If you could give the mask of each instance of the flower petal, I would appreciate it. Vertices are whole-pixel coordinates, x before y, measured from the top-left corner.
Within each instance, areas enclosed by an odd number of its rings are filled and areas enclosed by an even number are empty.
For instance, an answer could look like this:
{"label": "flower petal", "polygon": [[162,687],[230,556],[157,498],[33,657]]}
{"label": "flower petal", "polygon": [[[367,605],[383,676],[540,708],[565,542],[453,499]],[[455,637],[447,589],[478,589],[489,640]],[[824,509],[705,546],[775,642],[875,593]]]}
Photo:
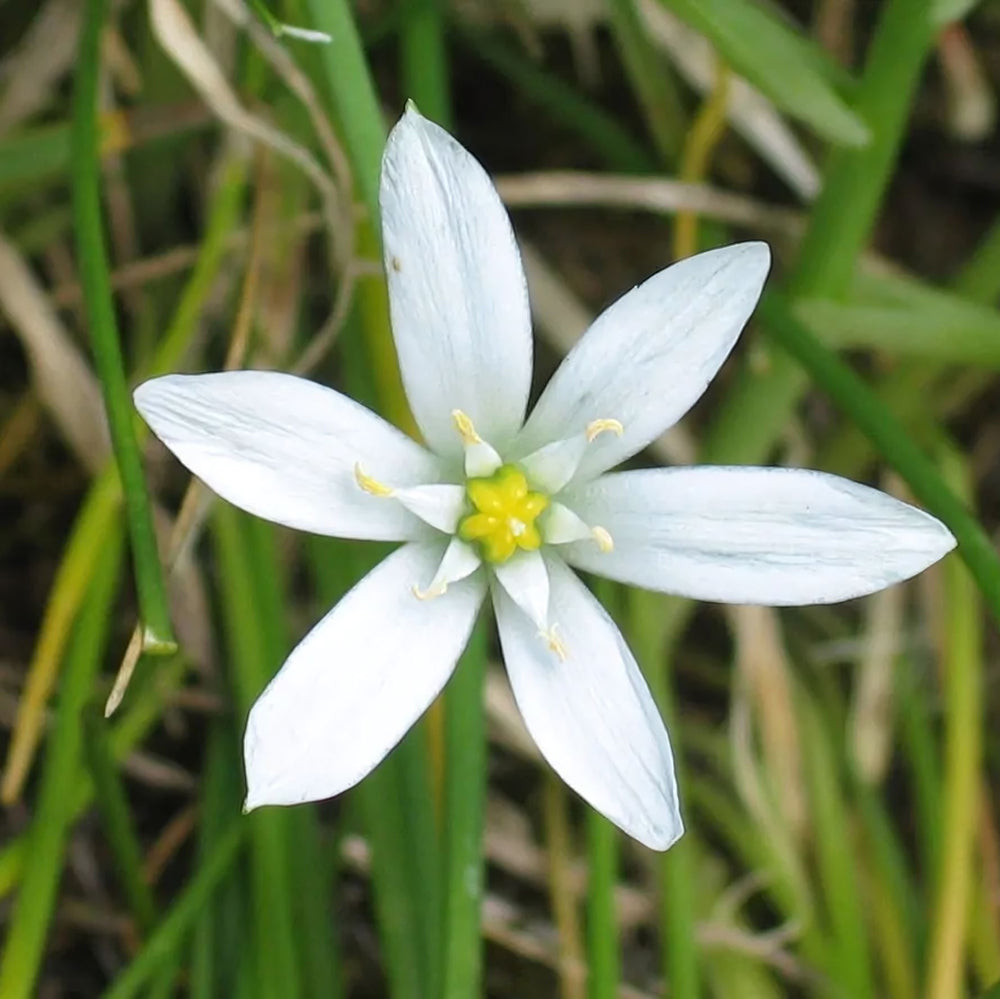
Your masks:
{"label": "flower petal", "polygon": [[291,804],[330,797],[356,784],[386,756],[446,684],[464,647],[486,589],[482,572],[454,584],[438,598],[421,602],[411,588],[432,575],[442,554],[442,545],[409,544],[393,553],[355,586],[300,643],[254,705],[248,719],[244,745],[248,790],[246,809],[266,804]]}
{"label": "flower petal", "polygon": [[593,420],[619,420],[624,429],[623,435],[603,434],[592,442],[575,474],[575,481],[584,481],[632,456],[682,417],[700,396],[730,352],[759,297],[770,263],[769,249],[763,242],[749,242],[697,254],[661,271],[618,300],[597,319],[559,367],[540,398],[516,444],[517,454],[523,456],[553,440],[569,438],[584,431]]}
{"label": "flower petal", "polygon": [[549,617],[549,603],[550,589],[547,567],[540,551],[521,551],[505,562],[493,566],[494,575],[507,594],[530,619],[540,632],[548,632],[550,628]]}
{"label": "flower petal", "polygon": [[391,133],[384,154],[380,196],[385,257],[393,332],[409,404],[429,446],[444,457],[460,459],[463,443],[453,424],[452,411],[458,409],[469,417],[480,436],[503,451],[523,422],[530,382],[532,353],[530,317],[525,279],[509,219],[488,176],[478,162],[444,130],[421,116],[411,104]]}
{"label": "flower petal", "polygon": [[572,544],[561,550],[571,565],[631,584],[705,600],[778,606],[834,602],[873,592],[918,573],[956,545],[947,527],[928,514],[872,488],[810,469],[706,467],[634,471],[608,475],[564,493],[562,500],[588,522],[600,522],[613,536],[614,550],[604,553],[587,544]]}
{"label": "flower petal", "polygon": [[561,662],[538,636],[536,626],[499,585],[492,589],[505,661],[515,698],[529,730],[543,755],[560,776],[595,808],[630,835],[653,849],[665,850],[683,833],[672,756],[665,729],[640,671],[617,627],[587,589],[557,557],[545,556],[550,579],[549,618],[563,626],[566,660]]}
{"label": "flower petal", "polygon": [[429,484],[393,490],[392,497],[430,526],[446,534],[454,534],[460,519],[465,510],[466,494],[465,487],[457,484]]}
{"label": "flower petal", "polygon": [[258,516],[305,531],[334,536],[380,540],[407,540],[427,536],[428,528],[395,500],[367,493],[358,486],[353,468],[359,461],[372,476],[399,487],[436,481],[440,475],[437,459],[392,426],[351,399],[311,381],[276,372],[240,371],[187,376],[172,375],[145,382],[134,393],[136,407],[154,432],[180,461],[224,499]]}

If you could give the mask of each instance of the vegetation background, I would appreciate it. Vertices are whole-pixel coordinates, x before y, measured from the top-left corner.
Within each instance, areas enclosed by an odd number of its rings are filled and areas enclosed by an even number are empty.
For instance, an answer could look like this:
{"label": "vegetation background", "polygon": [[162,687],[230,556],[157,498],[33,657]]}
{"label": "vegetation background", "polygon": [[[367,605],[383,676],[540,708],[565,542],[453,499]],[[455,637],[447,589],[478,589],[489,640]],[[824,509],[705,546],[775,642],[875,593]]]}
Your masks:
{"label": "vegetation background", "polygon": [[[951,999],[984,995],[1000,978],[1000,703],[997,699],[1000,568],[993,545],[1000,480],[996,369],[1000,368],[1000,144],[996,131],[1000,6],[995,0],[469,0],[449,6],[438,0],[275,0],[270,8],[235,0],[0,0],[0,927],[0,997],[469,997]],[[212,501],[134,420],[126,387],[156,372],[250,366],[307,372],[409,425],[391,346],[377,247],[377,170],[385,133],[408,97],[458,136],[498,177],[524,248],[536,317],[540,382],[602,306],[676,257],[745,237],[767,239],[777,256],[768,298],[706,399],[642,461],[806,464],[871,482],[929,507],[960,537],[960,551],[913,582],[849,605],[786,611],[710,606],[600,585],[657,694],[679,756],[688,835],[663,857],[641,849],[579,803],[547,772],[520,727],[489,630],[482,627],[445,695],[382,766],[355,790],[330,803],[243,816],[239,737],[248,707],[296,640],[374,560],[373,548],[287,533]],[[102,709],[122,660],[136,669],[119,708],[106,722]],[[329,33],[329,44],[303,39],[284,25]]]}

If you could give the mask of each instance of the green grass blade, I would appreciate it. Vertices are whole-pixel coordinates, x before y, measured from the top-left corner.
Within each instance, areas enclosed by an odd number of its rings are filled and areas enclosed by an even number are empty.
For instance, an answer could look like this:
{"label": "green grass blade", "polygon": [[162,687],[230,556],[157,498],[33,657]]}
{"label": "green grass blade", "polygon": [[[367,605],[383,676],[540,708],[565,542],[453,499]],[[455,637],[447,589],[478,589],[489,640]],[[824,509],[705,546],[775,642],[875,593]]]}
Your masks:
{"label": "green grass blade", "polygon": [[869,437],[877,449],[907,482],[918,499],[948,526],[959,542],[958,552],[968,567],[994,617],[1000,622],[1000,562],[993,544],[976,519],[940,476],[933,464],[919,449],[880,400],[847,365],[823,346],[793,317],[783,299],[770,294],[762,300],[760,311],[772,336],[811,376]]}
{"label": "green grass blade", "polygon": [[617,829],[608,820],[593,810],[589,810],[587,817],[588,879],[587,911],[588,999],[617,999],[620,987],[620,945],[617,921],[615,892],[617,887],[619,858]]}
{"label": "green grass blade", "polygon": [[483,837],[487,786],[487,750],[485,708],[483,703],[488,631],[485,620],[480,620],[446,690],[445,697],[445,775],[444,948],[443,999],[465,999],[482,994],[481,908],[484,879]]}
{"label": "green grass blade", "polygon": [[340,126],[347,153],[353,169],[355,185],[368,212],[371,224],[377,232],[379,219],[379,190],[381,157],[387,134],[374,85],[351,9],[347,0],[307,0],[316,28],[331,35],[331,43],[318,49],[326,79],[327,91],[332,99],[335,114]]}
{"label": "green grass blade", "polygon": [[787,22],[751,0],[661,0],[663,4],[711,41],[725,61],[757,87],[778,106],[808,125],[824,138],[853,146],[863,145],[870,137],[864,118],[846,104],[830,81],[844,82],[845,75],[816,43],[792,28]]}
{"label": "green grass blade", "polygon": [[83,743],[82,712],[93,696],[95,684],[105,655],[112,604],[119,579],[122,533],[116,526],[106,533],[89,593],[80,611],[66,661],[37,800],[35,817],[25,843],[20,890],[7,927],[0,963],[0,998],[5,999],[31,999],[43,957],[49,925],[53,916],[71,828],[78,814],[67,791],[82,768]]}
{"label": "green grass blade", "polygon": [[829,921],[830,936],[826,946],[825,969],[830,980],[839,987],[839,992],[854,999],[874,999],[875,995],[865,905],[852,848],[851,819],[844,796],[839,766],[840,749],[831,737],[818,705],[807,700],[804,694],[801,701],[804,756],[814,818],[814,838],[821,885]]}
{"label": "green grass blade", "polygon": [[[924,995],[929,999],[961,999],[966,993],[966,936],[976,873],[975,854],[980,812],[982,771],[984,670],[983,653],[983,620],[972,579],[967,569],[953,559],[945,563],[945,611],[943,681],[946,708],[941,833],[942,850],[936,877],[935,903],[932,912]],[[968,497],[972,490],[964,460],[950,453],[945,462],[946,475],[959,494]]]}
{"label": "green grass blade", "polygon": [[[696,890],[695,875],[698,844],[689,824],[684,835],[660,860],[661,884],[660,930],[664,973],[674,999],[699,999],[702,987],[700,967],[695,935]],[[691,603],[662,595],[631,589],[626,592],[628,602],[626,611],[630,646],[649,683],[670,733],[682,802],[686,799],[680,736],[669,671],[665,665],[669,642],[676,634],[675,630],[685,618],[684,606]]]}
{"label": "green grass blade", "polygon": [[[420,924],[428,900],[417,895],[411,870],[413,845],[409,832],[401,782],[401,771],[395,759],[402,748],[398,748],[351,792],[359,803],[372,848],[372,879],[383,966],[392,999],[425,999],[425,960],[422,950],[423,933]],[[327,606],[336,602],[378,558],[378,545],[360,547],[354,543],[314,536],[307,541],[307,553],[320,600]]]}
{"label": "green grass blade", "polygon": [[[236,861],[248,830],[247,822],[241,817],[234,821],[178,898],[141,951],[105,993],[103,999],[131,999],[142,994],[147,983],[165,961],[169,961],[195,926],[199,916]],[[270,995],[281,996],[287,994],[280,990]]]}
{"label": "green grass blade", "polygon": [[141,846],[133,822],[128,799],[110,746],[107,721],[94,705],[90,705],[82,716],[85,754],[107,839],[118,868],[121,885],[143,936],[153,927],[157,917],[153,892],[143,876],[143,859]]}
{"label": "green grass blade", "polygon": [[873,140],[863,148],[835,150],[827,166],[824,186],[812,212],[800,252],[791,288],[793,296],[840,297],[848,286],[857,259],[868,240],[902,140],[920,74],[933,43],[934,31],[930,15],[931,0],[886,0],[868,54],[865,72],[853,107],[869,123]]}
{"label": "green grass blade", "polygon": [[124,492],[138,594],[144,630],[143,648],[152,653],[169,653],[177,650],[170,621],[166,591],[151,517],[149,500],[138,447],[133,430],[133,410],[126,380],[112,296],[101,214],[97,111],[101,35],[108,7],[107,0],[86,0],[80,40],[74,93],[72,143],[73,156],[72,187],[78,262],[94,355],[104,397],[114,451]]}
{"label": "green grass blade", "polygon": [[449,88],[449,66],[445,32],[445,9],[442,0],[412,0],[404,6],[400,36],[401,56],[401,73],[407,98],[414,100],[422,113],[450,131],[452,127],[451,104]]}
{"label": "green grass blade", "polygon": [[[245,515],[220,502],[213,511],[212,523],[219,566],[219,582],[233,689],[239,718],[244,720],[252,704],[280,664],[272,659],[273,644],[259,592],[259,568],[250,552],[256,540]],[[290,843],[288,833],[288,814],[282,809],[270,808],[256,811],[242,820],[250,826],[253,909],[254,916],[253,957],[263,995],[280,995],[292,999],[302,994],[296,942],[298,932],[294,917],[294,893],[290,878]]]}
{"label": "green grass blade", "polygon": [[684,109],[671,70],[662,53],[653,43],[639,15],[635,0],[609,0],[608,9],[611,30],[633,90],[644,114],[647,130],[660,155],[663,165],[675,165],[680,155],[686,123]]}
{"label": "green grass blade", "polygon": [[994,304],[1000,293],[1000,219],[996,219],[955,279],[955,289],[971,300],[985,304]]}
{"label": "green grass blade", "polygon": [[[842,298],[849,284],[857,260],[872,231],[914,101],[917,83],[934,39],[929,14],[930,0],[886,0],[869,49],[864,73],[852,106],[871,128],[872,140],[862,148],[838,148],[831,156],[825,172],[825,182],[812,212],[789,285],[790,298]],[[780,352],[773,353],[765,370],[746,366],[706,435],[701,458],[710,463],[763,463],[786,426],[807,381],[797,364]]]}

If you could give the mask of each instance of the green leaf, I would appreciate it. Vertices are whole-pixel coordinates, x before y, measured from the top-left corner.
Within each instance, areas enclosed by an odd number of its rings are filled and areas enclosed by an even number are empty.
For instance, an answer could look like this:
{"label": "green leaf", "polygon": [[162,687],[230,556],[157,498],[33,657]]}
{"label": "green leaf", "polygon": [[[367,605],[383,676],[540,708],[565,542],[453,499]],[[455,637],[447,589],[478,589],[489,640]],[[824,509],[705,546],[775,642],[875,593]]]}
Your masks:
{"label": "green leaf", "polygon": [[808,325],[826,344],[839,348],[867,348],[883,350],[902,356],[920,357],[956,364],[968,364],[992,369],[1000,368],[1000,312],[945,290],[934,288],[916,279],[904,276],[860,274],[854,279],[847,302],[824,299],[804,299],[795,303],[794,310],[797,317]]}
{"label": "green leaf", "polygon": [[712,42],[724,60],[786,112],[813,128],[820,135],[836,143],[859,146],[867,143],[870,137],[868,126],[848,107],[835,88],[850,79],[815,44],[751,0],[660,0],[663,4]]}

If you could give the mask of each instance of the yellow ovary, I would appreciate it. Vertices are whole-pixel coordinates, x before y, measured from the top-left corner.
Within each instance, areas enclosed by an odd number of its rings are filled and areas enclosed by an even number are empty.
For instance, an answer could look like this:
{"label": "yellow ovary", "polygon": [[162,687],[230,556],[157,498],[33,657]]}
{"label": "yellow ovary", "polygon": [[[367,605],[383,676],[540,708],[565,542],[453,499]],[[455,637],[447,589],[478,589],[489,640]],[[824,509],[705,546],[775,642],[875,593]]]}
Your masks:
{"label": "yellow ovary", "polygon": [[484,560],[495,564],[505,562],[519,549],[530,551],[536,550],[541,546],[542,538],[534,522],[549,504],[549,498],[541,493],[529,491],[525,475],[515,466],[503,465],[490,477],[468,479],[466,485],[467,495],[475,510],[459,524],[459,534],[464,540],[479,543]]}

